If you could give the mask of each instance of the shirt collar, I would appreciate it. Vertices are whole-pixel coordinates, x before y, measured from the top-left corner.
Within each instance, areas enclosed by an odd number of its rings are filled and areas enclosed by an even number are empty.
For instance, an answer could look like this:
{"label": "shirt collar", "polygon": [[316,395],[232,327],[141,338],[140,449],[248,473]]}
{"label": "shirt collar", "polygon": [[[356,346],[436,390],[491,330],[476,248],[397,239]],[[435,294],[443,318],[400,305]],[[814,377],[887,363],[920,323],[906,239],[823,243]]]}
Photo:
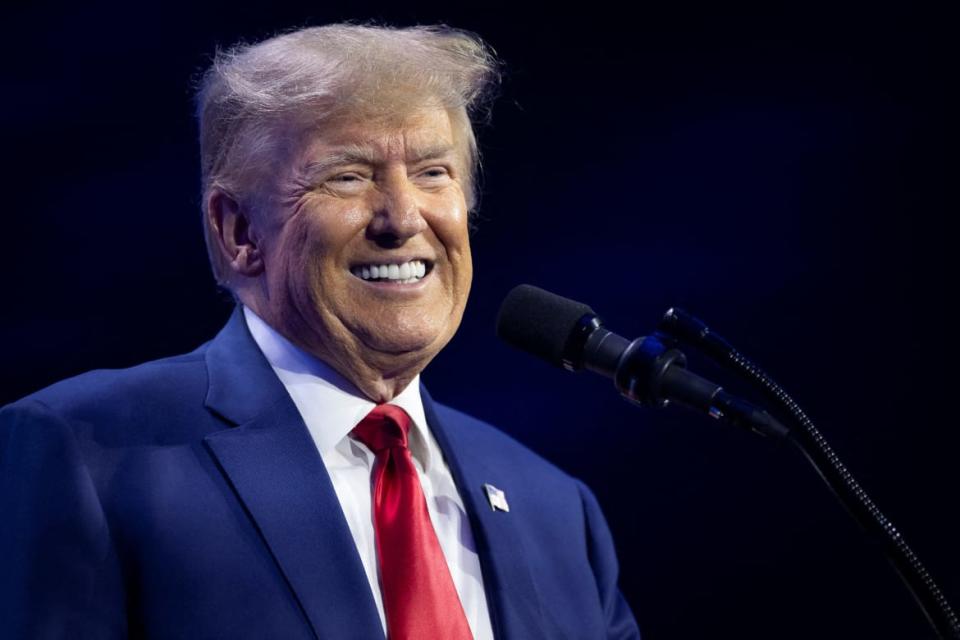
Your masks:
{"label": "shirt collar", "polygon": [[[251,335],[295,403],[321,455],[335,448],[349,433],[377,404],[363,395],[352,383],[323,361],[293,344],[247,307],[243,307],[244,316]],[[403,408],[411,418],[409,445],[413,456],[419,460],[426,473],[430,468],[431,458],[425,414],[422,401],[418,374],[390,403]]]}

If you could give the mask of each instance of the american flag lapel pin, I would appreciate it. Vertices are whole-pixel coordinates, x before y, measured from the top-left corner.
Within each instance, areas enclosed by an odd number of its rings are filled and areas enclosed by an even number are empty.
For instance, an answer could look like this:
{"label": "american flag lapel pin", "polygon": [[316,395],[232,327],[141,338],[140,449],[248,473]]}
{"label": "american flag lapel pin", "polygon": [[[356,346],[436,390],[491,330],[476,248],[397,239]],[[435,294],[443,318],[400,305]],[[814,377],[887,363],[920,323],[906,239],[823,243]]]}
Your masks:
{"label": "american flag lapel pin", "polygon": [[504,491],[501,490],[489,483],[483,485],[492,510],[497,511],[509,512],[509,506]]}

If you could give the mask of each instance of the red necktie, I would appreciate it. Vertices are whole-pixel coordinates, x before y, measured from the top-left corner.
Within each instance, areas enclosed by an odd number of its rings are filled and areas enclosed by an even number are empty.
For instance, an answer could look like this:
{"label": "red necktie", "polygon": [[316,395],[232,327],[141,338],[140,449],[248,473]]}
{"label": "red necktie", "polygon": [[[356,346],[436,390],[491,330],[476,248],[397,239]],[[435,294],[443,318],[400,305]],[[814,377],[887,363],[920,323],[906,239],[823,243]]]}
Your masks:
{"label": "red necktie", "polygon": [[353,436],[368,447],[376,456],[373,472],[373,505],[376,546],[387,625],[387,635],[390,640],[421,640],[428,637],[449,640],[473,639],[468,623],[430,519],[426,503],[407,442],[411,419],[398,405],[382,404],[374,408],[352,432]]}

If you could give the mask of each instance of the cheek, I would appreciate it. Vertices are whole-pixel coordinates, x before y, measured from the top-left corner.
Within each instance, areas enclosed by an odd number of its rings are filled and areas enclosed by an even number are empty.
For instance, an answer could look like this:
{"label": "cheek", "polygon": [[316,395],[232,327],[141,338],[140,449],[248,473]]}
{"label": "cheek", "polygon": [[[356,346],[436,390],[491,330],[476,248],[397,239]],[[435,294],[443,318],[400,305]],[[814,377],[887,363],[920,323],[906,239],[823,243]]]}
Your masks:
{"label": "cheek", "polygon": [[285,299],[299,305],[303,303],[315,286],[317,256],[321,255],[315,247],[315,234],[309,226],[289,222],[283,233],[271,249],[267,267],[269,280],[271,284],[271,294],[278,302]]}
{"label": "cheek", "polygon": [[469,291],[472,280],[472,258],[469,237],[465,222],[456,224],[451,224],[449,228],[442,230],[441,242],[443,243],[452,266],[454,279],[452,283],[456,290],[455,295],[462,299],[466,297]]}
{"label": "cheek", "polygon": [[278,266],[282,272],[287,273],[295,272],[297,266],[304,255],[304,250],[309,241],[309,236],[308,229],[301,227],[296,227],[290,226],[284,234],[280,243],[276,248]]}
{"label": "cheek", "polygon": [[472,259],[468,245],[463,258],[465,264],[461,267],[463,272],[461,277],[460,296],[460,302],[461,306],[465,306],[472,284],[472,276],[473,272],[472,267]]}
{"label": "cheek", "polygon": [[461,278],[470,279],[472,275],[472,258],[469,235],[466,219],[465,217],[459,220],[452,221],[450,227],[446,231],[444,242],[447,247],[453,261],[460,272]]}
{"label": "cheek", "polygon": [[297,242],[291,246],[291,264],[295,266],[289,277],[299,282],[300,302],[319,307],[348,303],[346,285],[347,276],[351,277],[345,266],[345,254],[358,233],[362,234],[362,219],[360,214],[352,210],[317,212],[299,232]]}
{"label": "cheek", "polygon": [[460,279],[466,281],[468,286],[472,278],[472,257],[468,234],[463,234],[455,256]]}
{"label": "cheek", "polygon": [[436,211],[443,211],[442,215],[437,216],[432,225],[440,241],[451,255],[455,254],[469,260],[470,255],[469,240],[469,230],[467,209],[462,194],[458,192],[455,197],[451,197],[437,207]]}

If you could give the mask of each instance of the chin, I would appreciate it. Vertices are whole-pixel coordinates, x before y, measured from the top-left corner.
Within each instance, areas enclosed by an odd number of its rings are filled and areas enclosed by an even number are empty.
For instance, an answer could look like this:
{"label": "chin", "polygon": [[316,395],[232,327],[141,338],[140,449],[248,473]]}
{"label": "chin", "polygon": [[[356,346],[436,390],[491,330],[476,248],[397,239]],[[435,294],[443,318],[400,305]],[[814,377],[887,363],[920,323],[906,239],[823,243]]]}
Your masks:
{"label": "chin", "polygon": [[419,352],[432,354],[442,348],[446,341],[438,342],[437,336],[430,337],[415,335],[392,336],[380,334],[375,336],[370,336],[363,341],[367,347],[379,352],[399,355],[404,354],[413,354]]}
{"label": "chin", "polygon": [[422,309],[411,313],[409,309],[404,312],[382,316],[377,322],[361,327],[359,334],[367,346],[378,351],[397,354],[421,351],[436,351],[442,348],[454,334],[446,314],[440,317],[433,313],[426,312]]}
{"label": "chin", "polygon": [[369,327],[363,333],[362,341],[367,347],[379,352],[400,355],[421,353],[426,357],[432,358],[439,350],[443,348],[453,335],[448,326],[427,322],[421,317],[418,322],[404,323],[402,321],[390,323],[386,327],[382,324],[376,327]]}

